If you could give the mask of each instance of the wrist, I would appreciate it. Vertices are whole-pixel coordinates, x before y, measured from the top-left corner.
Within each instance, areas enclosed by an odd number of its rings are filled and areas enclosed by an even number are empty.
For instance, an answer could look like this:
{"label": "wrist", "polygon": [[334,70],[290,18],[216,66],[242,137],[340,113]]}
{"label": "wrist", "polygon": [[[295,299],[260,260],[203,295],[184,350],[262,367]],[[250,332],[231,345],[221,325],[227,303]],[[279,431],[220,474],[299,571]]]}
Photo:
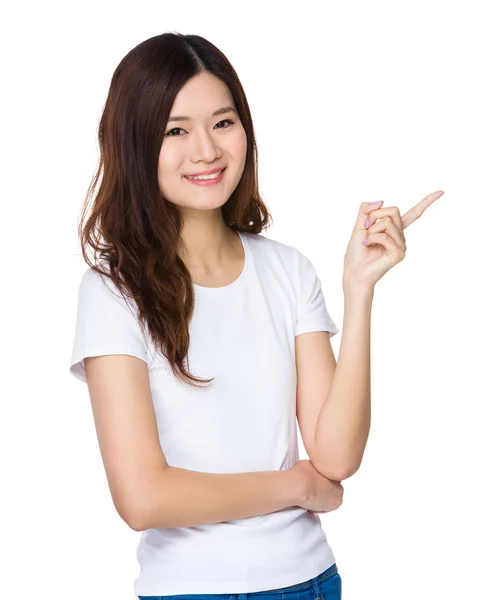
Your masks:
{"label": "wrist", "polygon": [[290,469],[286,471],[281,471],[285,476],[286,485],[285,486],[286,492],[288,496],[287,500],[290,506],[300,506],[306,503],[306,501],[309,495],[309,490],[307,484],[306,478],[297,470]]}
{"label": "wrist", "polygon": [[365,301],[368,300],[372,300],[374,296],[374,286],[365,285],[354,281],[349,282],[345,282],[343,285],[343,293],[345,299],[361,299]]}

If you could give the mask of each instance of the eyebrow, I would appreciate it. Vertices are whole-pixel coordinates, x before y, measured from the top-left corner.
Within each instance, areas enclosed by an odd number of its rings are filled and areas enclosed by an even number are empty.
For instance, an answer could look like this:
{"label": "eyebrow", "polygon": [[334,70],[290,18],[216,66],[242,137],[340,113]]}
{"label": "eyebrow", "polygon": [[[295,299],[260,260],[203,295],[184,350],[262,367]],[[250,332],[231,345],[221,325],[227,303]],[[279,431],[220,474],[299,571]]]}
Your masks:
{"label": "eyebrow", "polygon": [[[212,112],[212,117],[221,115],[230,112],[237,114],[237,112],[233,107],[229,106],[225,106],[217,110],[213,113]],[[187,121],[191,120],[191,118],[187,116],[173,116],[168,119],[168,122],[177,121]]]}

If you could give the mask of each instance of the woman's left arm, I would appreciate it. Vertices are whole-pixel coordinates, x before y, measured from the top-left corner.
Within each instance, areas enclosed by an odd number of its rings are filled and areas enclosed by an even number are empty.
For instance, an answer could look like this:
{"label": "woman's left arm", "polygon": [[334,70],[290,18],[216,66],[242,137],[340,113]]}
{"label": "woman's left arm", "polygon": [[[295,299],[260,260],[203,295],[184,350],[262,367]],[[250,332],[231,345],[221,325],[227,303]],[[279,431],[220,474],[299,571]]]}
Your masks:
{"label": "woman's left arm", "polygon": [[370,428],[370,331],[371,311],[375,285],[388,271],[404,259],[406,251],[405,229],[419,218],[444,192],[440,190],[426,196],[402,216],[397,206],[383,207],[383,201],[361,203],[357,218],[344,259],[343,285],[345,304],[340,351],[330,390],[320,410],[315,429],[314,442],[315,454],[324,468],[322,474],[337,481],[348,478],[358,470],[362,459]]}
{"label": "woman's left arm", "polygon": [[315,432],[316,455],[323,458],[324,476],[336,481],[341,481],[353,475],[360,466],[370,430],[371,405],[370,398],[370,329],[371,313],[374,289],[360,289],[345,291],[345,305],[339,354],[336,368],[328,395],[320,411]]}

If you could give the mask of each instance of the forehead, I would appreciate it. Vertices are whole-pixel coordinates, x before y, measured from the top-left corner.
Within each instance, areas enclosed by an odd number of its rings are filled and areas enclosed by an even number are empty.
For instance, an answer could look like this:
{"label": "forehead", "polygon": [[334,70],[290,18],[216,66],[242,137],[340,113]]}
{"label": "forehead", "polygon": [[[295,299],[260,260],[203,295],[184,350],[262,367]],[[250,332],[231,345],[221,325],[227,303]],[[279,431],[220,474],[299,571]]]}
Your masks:
{"label": "forehead", "polygon": [[216,110],[226,105],[234,106],[233,98],[229,89],[225,83],[215,76],[208,73],[200,73],[188,81],[179,91],[176,97],[169,116],[178,115],[188,116],[192,119],[209,117]]}

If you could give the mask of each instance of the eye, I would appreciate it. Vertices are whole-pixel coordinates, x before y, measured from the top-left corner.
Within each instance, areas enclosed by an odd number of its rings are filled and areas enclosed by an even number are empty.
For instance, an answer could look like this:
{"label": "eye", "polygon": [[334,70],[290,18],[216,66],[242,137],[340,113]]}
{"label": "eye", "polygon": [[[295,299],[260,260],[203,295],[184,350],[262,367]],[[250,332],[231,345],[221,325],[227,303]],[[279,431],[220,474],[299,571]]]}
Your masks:
{"label": "eye", "polygon": [[[181,128],[173,128],[165,134],[165,136],[176,137],[180,137],[180,135],[172,133],[178,131],[186,131]],[[226,122],[230,124],[230,125],[234,124],[234,121],[230,119],[225,119],[221,121],[216,125],[216,126]],[[218,127],[221,128],[229,128],[229,124],[227,127]]]}
{"label": "eye", "polygon": [[183,131],[183,129],[179,128],[174,128],[166,133],[165,136],[172,136],[177,137],[177,135],[173,134],[173,132],[178,131]]}
{"label": "eye", "polygon": [[229,119],[224,119],[224,120],[219,122],[217,125],[219,125],[221,123],[227,122],[231,124],[235,123],[234,122],[233,120]]}

